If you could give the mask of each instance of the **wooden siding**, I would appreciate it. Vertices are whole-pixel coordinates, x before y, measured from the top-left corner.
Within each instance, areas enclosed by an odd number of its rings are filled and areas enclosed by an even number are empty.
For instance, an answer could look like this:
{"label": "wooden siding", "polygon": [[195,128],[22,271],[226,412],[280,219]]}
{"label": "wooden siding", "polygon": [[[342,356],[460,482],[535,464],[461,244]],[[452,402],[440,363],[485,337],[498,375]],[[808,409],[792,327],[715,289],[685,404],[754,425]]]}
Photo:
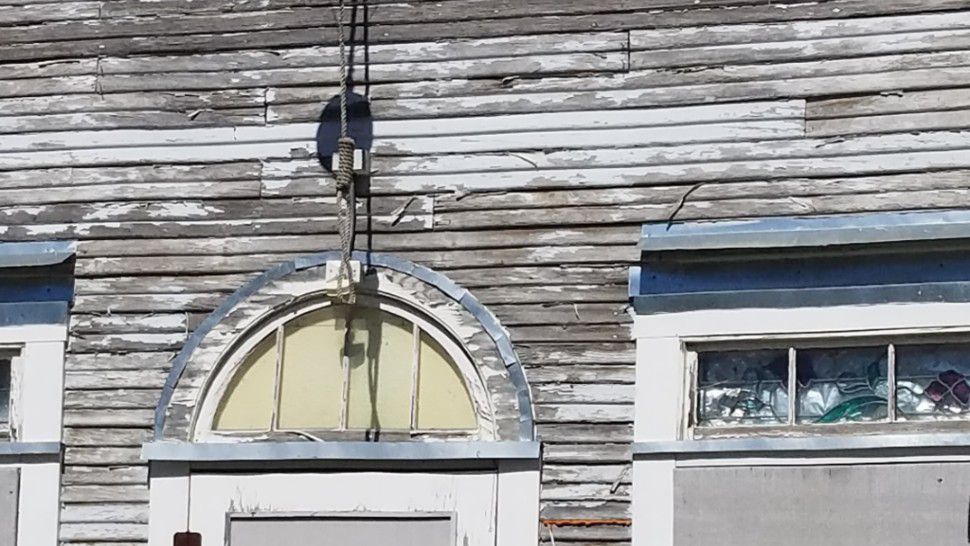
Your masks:
{"label": "wooden siding", "polygon": [[[357,76],[372,99],[376,120],[375,177],[362,198],[359,246],[396,254],[442,271],[480,297],[510,330],[532,385],[540,436],[546,442],[542,518],[602,520],[603,526],[544,525],[543,541],[576,544],[627,544],[634,357],[625,287],[626,269],[637,257],[638,226],[645,221],[956,207],[970,206],[970,0],[821,0],[813,3],[745,0],[536,1],[456,0],[400,2],[370,0],[367,31],[358,28]],[[336,91],[338,68],[332,0],[130,0],[78,1],[0,0],[0,239],[79,239],[77,294],[67,366],[61,540],[66,543],[144,544],[147,534],[147,468],[138,458],[169,363],[189,332],[242,281],[280,261],[337,246],[333,184],[316,163],[312,139],[322,103]]]}

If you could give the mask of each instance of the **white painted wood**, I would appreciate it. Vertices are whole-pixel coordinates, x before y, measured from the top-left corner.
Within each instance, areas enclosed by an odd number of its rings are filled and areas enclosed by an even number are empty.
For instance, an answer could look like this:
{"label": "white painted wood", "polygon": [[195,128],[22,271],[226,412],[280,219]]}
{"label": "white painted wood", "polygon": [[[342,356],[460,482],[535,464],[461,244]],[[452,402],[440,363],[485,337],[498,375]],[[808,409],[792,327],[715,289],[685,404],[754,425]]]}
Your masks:
{"label": "white painted wood", "polygon": [[58,544],[60,465],[56,462],[46,462],[44,463],[31,463],[19,465],[21,474],[20,501],[20,511],[17,530],[18,544],[23,545],[52,546]]}
{"label": "white painted wood", "polygon": [[[456,513],[457,543],[469,546],[490,546],[496,544],[496,525],[504,525],[496,520],[495,503],[498,481],[496,472],[453,472],[352,472],[220,475],[192,474],[190,528],[202,534],[204,539],[219,544],[224,542],[227,530],[227,513],[281,513],[388,512],[392,513],[429,512]],[[522,543],[529,543],[530,537],[520,537]],[[151,546],[162,546],[161,542],[150,542]]]}
{"label": "white painted wood", "polygon": [[[581,133],[595,129],[621,129],[663,127],[669,132],[681,125],[685,131],[696,125],[711,124],[714,131],[722,125],[739,131],[747,122],[766,131],[797,128],[797,122],[804,119],[805,101],[779,101],[738,104],[616,111],[593,111],[578,113],[546,113],[466,118],[436,118],[424,120],[377,120],[374,129],[378,151],[409,150],[414,153],[474,151],[483,147],[501,145],[521,131],[538,134],[532,140],[544,140],[542,131],[577,131]],[[150,130],[120,129],[109,131],[84,131],[25,134],[6,136],[0,144],[0,153],[33,151],[42,152],[77,150],[136,148],[158,149],[169,146],[199,147],[252,144],[304,144],[313,140],[318,123],[301,123],[259,127],[248,126],[196,129],[168,129]],[[717,136],[703,135],[704,129],[697,129],[693,139],[716,140]],[[480,135],[477,139],[452,139],[442,138],[459,135]],[[604,143],[610,146],[621,145],[624,139],[614,143],[604,135]],[[432,137],[440,141],[437,146],[421,143]],[[670,135],[680,140],[691,141],[685,136]],[[274,148],[267,148],[268,157]]]}
{"label": "white painted wood", "polygon": [[539,508],[540,484],[540,461],[504,460],[499,462],[499,468],[497,478],[497,498],[496,519],[497,525],[495,541],[496,546],[538,546]]}
{"label": "white painted wood", "polygon": [[149,505],[149,525],[148,546],[171,546],[173,533],[186,531],[190,523],[189,506],[191,490],[188,466],[181,463],[157,462],[151,464],[150,472]]}
{"label": "white painted wood", "polygon": [[671,461],[641,461],[633,462],[633,493],[632,497],[633,541],[634,546],[672,546],[674,535],[674,479],[675,463]]}
{"label": "white painted wood", "polygon": [[663,338],[637,338],[637,390],[635,404],[634,435],[637,441],[667,441],[680,439],[685,390],[683,386],[686,380],[687,369],[683,344],[679,338],[671,336]]}
{"label": "white painted wood", "polygon": [[14,385],[12,396],[19,419],[18,427],[18,440],[28,442],[60,442],[62,438],[62,408],[64,381],[64,343],[59,341],[33,342],[25,344],[20,357],[14,360],[14,374],[19,380]]}
{"label": "white painted wood", "polygon": [[686,340],[747,337],[752,338],[795,336],[856,336],[864,334],[960,331],[970,329],[966,319],[970,310],[970,303],[901,303],[860,306],[837,306],[814,308],[709,310],[639,316],[635,319],[634,334],[637,339],[662,341],[673,336]]}

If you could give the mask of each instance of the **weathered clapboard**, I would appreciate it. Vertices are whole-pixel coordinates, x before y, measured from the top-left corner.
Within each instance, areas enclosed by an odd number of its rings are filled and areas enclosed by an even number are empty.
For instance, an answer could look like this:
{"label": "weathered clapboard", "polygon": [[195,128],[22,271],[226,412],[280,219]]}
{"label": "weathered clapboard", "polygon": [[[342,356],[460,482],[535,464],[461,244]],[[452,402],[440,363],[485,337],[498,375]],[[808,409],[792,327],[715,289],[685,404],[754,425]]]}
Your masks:
{"label": "weathered clapboard", "polygon": [[[478,0],[368,1],[366,33],[357,9],[356,90],[371,97],[375,119],[374,176],[357,212],[369,246],[440,270],[479,296],[510,330],[532,386],[540,437],[546,442],[542,510],[544,539],[587,544],[628,542],[634,351],[629,334],[626,269],[637,257],[638,225],[650,221],[970,206],[970,0],[823,0],[818,2],[745,0],[539,1]],[[333,0],[64,0],[0,0],[0,240],[77,239],[77,295],[67,364],[61,538],[66,543],[143,544],[147,536],[147,470],[138,455],[172,357],[202,318],[246,279],[280,261],[338,246],[334,184],[315,160],[313,139],[322,104],[337,90],[339,70]],[[603,524],[568,525],[574,518]]]}

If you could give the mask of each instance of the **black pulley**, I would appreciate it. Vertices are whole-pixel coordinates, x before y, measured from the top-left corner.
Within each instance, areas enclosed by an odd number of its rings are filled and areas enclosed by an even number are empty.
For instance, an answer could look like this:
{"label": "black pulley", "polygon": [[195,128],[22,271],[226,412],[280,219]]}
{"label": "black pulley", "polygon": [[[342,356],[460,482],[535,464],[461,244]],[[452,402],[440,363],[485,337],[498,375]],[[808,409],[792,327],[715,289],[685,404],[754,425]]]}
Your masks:
{"label": "black pulley", "polygon": [[[338,140],[341,136],[340,125],[340,94],[333,96],[326,104],[320,118],[320,124],[316,135],[318,159],[326,170],[333,172],[332,157],[338,150]],[[348,92],[347,97],[347,135],[354,139],[356,149],[369,152],[371,148],[373,139],[373,124],[369,102],[366,98],[356,93]]]}

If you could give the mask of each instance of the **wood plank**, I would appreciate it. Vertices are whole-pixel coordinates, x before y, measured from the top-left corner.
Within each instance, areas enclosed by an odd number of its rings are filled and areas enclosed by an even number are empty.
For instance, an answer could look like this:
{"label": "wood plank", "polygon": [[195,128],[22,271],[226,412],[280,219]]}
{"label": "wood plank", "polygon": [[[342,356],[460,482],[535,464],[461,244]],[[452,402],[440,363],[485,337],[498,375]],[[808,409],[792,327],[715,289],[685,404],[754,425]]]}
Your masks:
{"label": "wood plank", "polygon": [[810,121],[837,118],[850,118],[877,115],[898,114],[918,112],[935,112],[949,110],[959,110],[970,108],[970,88],[909,92],[892,92],[863,96],[811,100],[807,102],[806,116]]}
{"label": "wood plank", "polygon": [[56,114],[112,113],[126,112],[133,116],[138,112],[144,112],[151,115],[162,112],[179,113],[184,115],[211,110],[237,110],[264,106],[265,94],[264,89],[234,89],[188,92],[115,93],[111,94],[95,93],[60,96],[54,101],[42,95],[48,91],[42,88],[34,90],[37,96],[19,97],[15,99],[0,99],[0,128],[10,123],[6,118],[10,116],[27,116],[34,115],[46,117]]}
{"label": "wood plank", "polygon": [[573,366],[585,364],[634,364],[636,359],[634,343],[594,343],[558,344],[551,345],[545,344],[521,344],[516,344],[516,350],[522,360],[532,365],[564,365]]}
{"label": "wood plank", "polygon": [[632,404],[634,400],[634,389],[632,385],[607,384],[552,384],[547,383],[534,385],[532,389],[533,399],[536,404],[585,403],[627,403]]}
{"label": "wood plank", "polygon": [[265,112],[262,107],[252,108],[220,109],[216,110],[206,109],[189,110],[182,112],[169,112],[154,110],[37,115],[0,117],[0,134],[14,134],[28,132],[40,132],[73,130],[80,131],[94,127],[122,129],[137,128],[189,128],[231,126],[257,126],[265,124]]}
{"label": "wood plank", "polygon": [[89,278],[78,278],[75,282],[75,293],[80,296],[95,295],[164,293],[221,293],[232,292],[251,279],[252,275],[232,275],[180,276],[156,276]]}
{"label": "wood plank", "polygon": [[[564,423],[628,423],[633,421],[633,406],[617,404],[560,404],[556,405],[537,405],[535,409],[537,423],[553,422]],[[626,461],[629,457],[625,459],[618,457],[611,460]],[[579,463],[590,459],[572,460]]]}
{"label": "wood plank", "polygon": [[826,137],[910,131],[960,130],[970,125],[970,110],[951,110],[952,111],[910,113],[862,117],[858,118],[843,118],[809,121],[806,126],[806,131],[809,136],[818,137]]}
{"label": "wood plank", "polygon": [[963,29],[970,26],[970,19],[966,13],[955,12],[951,13],[930,13],[915,15],[895,15],[860,18],[850,17],[816,20],[769,23],[725,25],[663,29],[635,30],[630,32],[630,45],[632,50],[657,50],[752,43],[782,42],[796,38],[808,40],[823,38],[835,38],[861,36],[876,33],[894,34],[921,31]]}
{"label": "wood plank", "polygon": [[[159,369],[146,369],[142,370],[98,370],[86,371],[70,370],[65,375],[65,390],[99,390],[122,389],[147,389],[160,390],[168,376],[167,370]],[[176,338],[180,342],[184,339],[184,335],[180,335]],[[140,334],[146,337],[150,334]]]}
{"label": "wood plank", "polygon": [[65,392],[64,403],[64,408],[71,411],[84,410],[94,410],[98,411],[123,409],[128,410],[147,409],[154,410],[160,401],[161,389],[101,389],[99,390],[70,390]]}
{"label": "wood plank", "polygon": [[[67,428],[64,432],[64,443],[71,446],[82,447],[139,447],[152,439],[152,430],[148,428],[113,428],[109,429]],[[137,483],[146,483],[147,473],[147,468],[143,466],[136,466],[110,470],[117,470],[122,474],[116,477],[111,477],[111,483],[124,483],[116,481],[123,478],[127,481]],[[108,477],[104,476],[97,478],[88,473],[83,481],[90,483],[99,483]],[[76,477],[80,467],[71,467]],[[143,478],[141,480],[135,479],[139,477]]]}
{"label": "wood plank", "polygon": [[[616,52],[625,51],[627,47],[627,34],[620,32],[599,33],[528,35],[472,40],[443,40],[431,42],[407,43],[389,45],[377,44],[368,48],[367,53],[371,82],[381,78],[379,74],[388,70],[380,65],[437,61],[440,67],[442,61],[448,61],[577,53]],[[214,72],[316,67],[335,67],[339,65],[339,47],[312,47],[266,50],[247,50],[189,55],[165,56],[108,57],[100,59],[103,74],[136,74],[166,72]],[[416,73],[413,79],[422,79]],[[465,72],[456,68],[454,73]]]}
{"label": "wood plank", "polygon": [[[97,522],[108,521],[136,523],[148,523],[148,503],[135,503],[87,504],[66,503],[61,509],[61,521],[67,523]],[[74,468],[84,469],[86,467],[68,467],[65,471],[66,476],[74,473]]]}
{"label": "wood plank", "polygon": [[76,354],[69,353],[66,357],[66,369],[75,371],[90,370],[128,370],[153,369],[169,369],[171,361],[175,356],[176,352],[149,352],[137,353],[133,352],[121,355],[108,353]]}
{"label": "wood plank", "polygon": [[[537,434],[541,441],[557,443],[580,442],[607,442],[611,443],[624,442],[631,442],[633,438],[633,428],[631,424],[544,424],[537,427]],[[610,471],[605,470],[599,471],[597,466],[579,468],[565,465],[561,467],[555,467],[543,466],[543,481],[558,481],[605,481],[612,483],[618,478],[622,478],[621,471],[617,469]],[[630,476],[625,476],[628,481]]]}
{"label": "wood plank", "polygon": [[152,313],[150,314],[119,314],[97,315],[72,314],[70,329],[72,334],[81,335],[92,333],[133,333],[137,332],[148,333],[173,332],[184,332],[186,328],[186,317],[184,313],[164,314]]}
{"label": "wood plank", "polygon": [[[579,384],[588,383],[601,384],[605,383],[630,384],[635,383],[635,370],[633,365],[575,365],[555,366],[544,363],[528,366],[527,376],[531,385],[549,384]],[[568,336],[563,336],[564,340],[568,340]]]}
{"label": "wood plank", "polygon": [[64,203],[101,202],[110,199],[120,201],[139,201],[149,199],[165,199],[175,195],[187,199],[259,198],[261,183],[257,180],[237,181],[167,183],[120,184],[85,186],[73,186],[61,188],[51,188],[41,193],[33,189],[0,189],[0,201],[7,205],[30,205]]}
{"label": "wood plank", "polygon": [[[556,75],[572,73],[609,73],[627,71],[627,57],[624,51],[591,53],[572,53],[459,60],[407,63],[373,64],[368,69],[366,82],[393,82],[447,79],[458,73],[471,78],[534,77],[540,75]],[[246,70],[231,72],[216,71],[208,72],[165,72],[165,78],[158,78],[151,74],[105,74],[97,79],[98,87],[106,93],[124,93],[150,91],[187,91],[319,84],[335,87],[339,81],[339,69],[335,59],[326,66]],[[77,92],[90,91],[90,87],[83,87],[94,82],[90,77],[76,77],[64,81],[65,86],[73,85]],[[11,89],[5,92],[0,88],[0,95],[17,96],[25,94],[25,87],[11,85]]]}
{"label": "wood plank", "polygon": [[76,335],[71,337],[68,348],[71,352],[80,353],[114,352],[118,353],[148,351],[168,351],[180,349],[186,337],[186,333],[137,333],[115,334],[89,334],[82,337]]}
{"label": "wood plank", "polygon": [[[59,539],[65,542],[92,542],[110,536],[115,542],[122,541],[145,541],[148,537],[148,531],[147,526],[139,523],[64,523],[60,526]],[[68,486],[63,488],[62,498],[69,502],[76,497],[86,496],[101,502],[110,502],[119,499],[134,501],[141,499],[125,497],[129,492],[121,488],[130,486],[89,486]],[[147,488],[143,488],[145,494],[139,495],[147,500]]]}
{"label": "wood plank", "polygon": [[156,164],[144,166],[130,165],[108,167],[88,168],[74,166],[35,170],[22,170],[11,172],[0,171],[0,184],[5,188],[57,188],[77,185],[82,186],[105,184],[124,184],[156,182],[209,182],[259,179],[261,171],[259,163],[255,161],[232,163],[174,165]]}

